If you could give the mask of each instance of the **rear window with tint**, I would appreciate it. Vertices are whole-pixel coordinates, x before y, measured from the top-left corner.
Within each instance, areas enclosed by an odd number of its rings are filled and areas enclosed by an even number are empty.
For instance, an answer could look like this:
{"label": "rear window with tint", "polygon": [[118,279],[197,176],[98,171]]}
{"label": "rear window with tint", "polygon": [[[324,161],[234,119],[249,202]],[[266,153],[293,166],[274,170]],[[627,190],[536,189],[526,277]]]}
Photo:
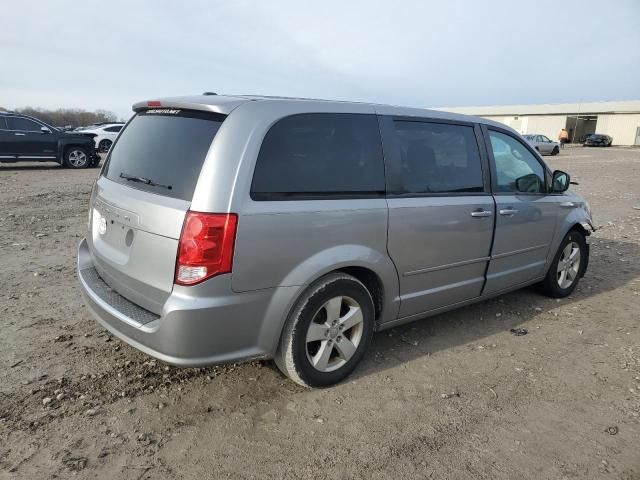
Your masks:
{"label": "rear window with tint", "polygon": [[255,200],[278,200],[302,198],[314,198],[357,197],[383,194],[385,189],[384,169],[379,128],[375,115],[359,114],[337,114],[320,113],[292,115],[277,122],[266,134],[257,159],[250,196]]}
{"label": "rear window with tint", "polygon": [[214,138],[225,117],[219,114],[176,109],[162,108],[138,113],[123,130],[111,150],[104,174],[109,179],[129,187],[151,192],[157,194],[190,201],[194,191],[205,157]]}
{"label": "rear window with tint", "polygon": [[448,193],[483,192],[484,188],[480,154],[473,127],[461,125],[415,121],[395,121],[394,125],[402,162],[402,191],[397,193],[416,193],[420,194],[437,193]]}

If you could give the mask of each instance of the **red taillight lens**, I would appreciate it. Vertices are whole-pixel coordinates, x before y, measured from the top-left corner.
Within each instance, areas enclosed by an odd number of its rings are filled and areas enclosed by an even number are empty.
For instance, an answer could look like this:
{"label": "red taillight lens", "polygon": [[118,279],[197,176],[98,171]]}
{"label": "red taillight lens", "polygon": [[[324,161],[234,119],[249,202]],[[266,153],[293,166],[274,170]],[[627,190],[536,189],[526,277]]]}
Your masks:
{"label": "red taillight lens", "polygon": [[148,101],[147,103],[148,107],[159,107],[161,106],[161,102],[159,101]]}
{"label": "red taillight lens", "polygon": [[213,214],[189,211],[186,215],[179,243],[176,266],[175,283],[181,285],[192,285],[217,275],[231,272],[237,224],[237,214]]}

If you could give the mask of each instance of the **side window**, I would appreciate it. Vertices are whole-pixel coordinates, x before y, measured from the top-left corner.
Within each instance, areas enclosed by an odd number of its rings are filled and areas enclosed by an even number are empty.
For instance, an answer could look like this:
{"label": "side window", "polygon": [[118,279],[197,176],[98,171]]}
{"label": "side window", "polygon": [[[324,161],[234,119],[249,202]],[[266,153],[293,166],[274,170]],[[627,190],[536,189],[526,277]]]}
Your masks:
{"label": "side window", "polygon": [[481,161],[478,146],[473,127],[461,125],[415,121],[406,121],[394,120],[395,132],[401,161],[402,193],[460,193],[484,191]]}
{"label": "side window", "polygon": [[548,143],[551,142],[549,138],[543,135],[541,135],[541,141]]}
{"label": "side window", "polygon": [[529,150],[516,139],[508,135],[490,130],[489,134],[495,163],[497,192],[505,192],[546,193],[544,168]]}
{"label": "side window", "polygon": [[282,119],[272,126],[264,138],[257,160],[251,188],[251,197],[256,200],[277,200],[307,196],[374,193],[380,194],[385,192],[384,168],[378,123],[375,115],[359,114],[337,114],[320,113],[294,115]]}
{"label": "side window", "polygon": [[105,128],[105,131],[110,132],[118,132],[120,131],[122,127],[120,126],[112,126],[114,127],[109,127]]}
{"label": "side window", "polygon": [[4,117],[0,117],[0,130],[7,130],[7,126],[6,119]]}
{"label": "side window", "polygon": [[25,131],[36,132],[40,132],[41,125],[31,120],[25,118],[19,117],[7,117],[7,121],[9,130]]}

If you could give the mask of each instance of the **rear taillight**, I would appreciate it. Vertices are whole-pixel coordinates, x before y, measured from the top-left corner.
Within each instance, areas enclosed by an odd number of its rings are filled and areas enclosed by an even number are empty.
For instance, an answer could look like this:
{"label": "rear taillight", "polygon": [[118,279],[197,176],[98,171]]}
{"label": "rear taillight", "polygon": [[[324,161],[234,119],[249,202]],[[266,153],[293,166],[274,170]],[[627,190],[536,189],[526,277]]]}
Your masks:
{"label": "rear taillight", "polygon": [[214,214],[188,211],[185,218],[181,235],[179,242],[175,276],[175,283],[181,285],[193,285],[219,274],[230,273],[232,269],[234,246],[238,218],[236,214]]}

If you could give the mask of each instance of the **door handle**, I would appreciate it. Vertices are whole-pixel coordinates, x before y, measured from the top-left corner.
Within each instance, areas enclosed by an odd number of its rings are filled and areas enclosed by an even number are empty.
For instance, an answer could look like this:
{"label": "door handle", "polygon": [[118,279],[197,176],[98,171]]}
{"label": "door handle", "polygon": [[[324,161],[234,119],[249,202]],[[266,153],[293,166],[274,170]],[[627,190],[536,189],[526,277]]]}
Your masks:
{"label": "door handle", "polygon": [[475,211],[471,212],[471,216],[475,218],[489,217],[492,215],[492,211],[484,210],[477,210],[479,211]]}
{"label": "door handle", "polygon": [[503,209],[499,210],[499,214],[505,216],[512,216],[518,213],[518,210],[510,207],[511,208]]}
{"label": "door handle", "polygon": [[25,136],[25,134],[23,133],[14,133],[15,136]]}
{"label": "door handle", "polygon": [[575,208],[576,206],[577,205],[573,202],[567,201],[569,202],[564,202],[560,203],[560,206],[564,208]]}

